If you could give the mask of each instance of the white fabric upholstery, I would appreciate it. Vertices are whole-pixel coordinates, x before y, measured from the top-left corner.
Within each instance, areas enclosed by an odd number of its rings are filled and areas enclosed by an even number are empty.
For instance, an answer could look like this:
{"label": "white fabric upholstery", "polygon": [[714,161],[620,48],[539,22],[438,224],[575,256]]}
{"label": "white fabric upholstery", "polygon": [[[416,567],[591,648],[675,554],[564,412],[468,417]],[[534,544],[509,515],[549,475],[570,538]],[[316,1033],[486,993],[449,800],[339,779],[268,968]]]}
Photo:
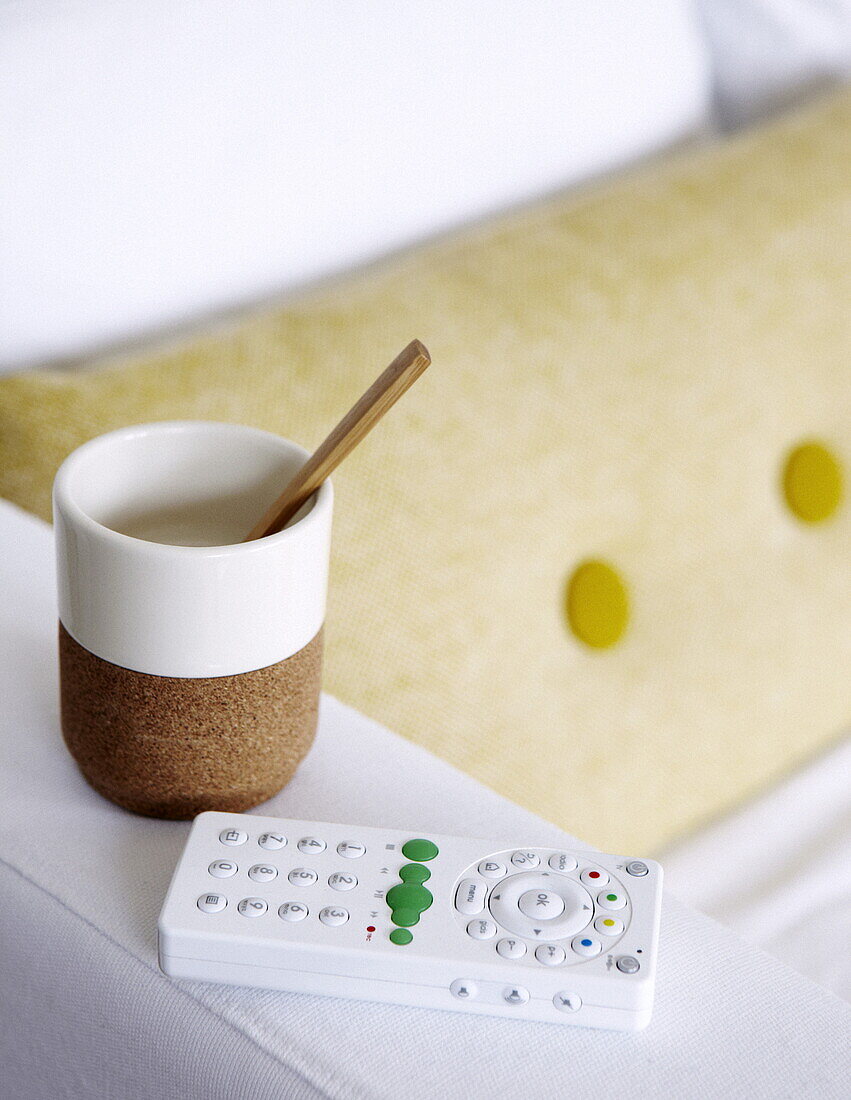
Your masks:
{"label": "white fabric upholstery", "polygon": [[663,854],[667,887],[681,899],[727,925],[749,942],[792,965],[802,973],[851,1002],[851,832],[849,787],[851,778],[851,739],[846,740],[758,799]]}
{"label": "white fabric upholstery", "polygon": [[602,173],[695,133],[707,123],[710,97],[708,63],[688,0],[618,0],[581,4],[439,0],[401,5],[391,0],[313,0],[308,5],[259,0],[29,0],[0,5],[0,145],[5,151],[0,183],[0,364],[10,367],[66,355],[298,286],[504,207]]}
{"label": "white fabric upholstery", "polygon": [[723,127],[733,128],[750,123],[803,101],[807,96],[851,76],[851,0],[696,0],[706,35],[707,47],[712,57],[717,118]]}
{"label": "white fabric upholstery", "polygon": [[[88,1100],[95,1095],[134,1100],[270,1100],[322,1097],[484,1100],[495,1096],[594,1098],[606,1094],[667,1100],[846,1096],[851,1009],[841,1001],[668,896],[663,911],[662,949],[654,1020],[643,1034],[627,1036],[333,999],[170,981],[156,969],[156,916],[189,825],[134,817],[103,800],[87,787],[64,750],[58,730],[52,549],[49,528],[8,505],[0,504],[0,807],[0,999],[0,1044],[4,1094],[34,1100]],[[318,740],[295,780],[262,812],[474,835],[515,833],[524,843],[573,843],[563,833],[330,698],[324,699]]]}

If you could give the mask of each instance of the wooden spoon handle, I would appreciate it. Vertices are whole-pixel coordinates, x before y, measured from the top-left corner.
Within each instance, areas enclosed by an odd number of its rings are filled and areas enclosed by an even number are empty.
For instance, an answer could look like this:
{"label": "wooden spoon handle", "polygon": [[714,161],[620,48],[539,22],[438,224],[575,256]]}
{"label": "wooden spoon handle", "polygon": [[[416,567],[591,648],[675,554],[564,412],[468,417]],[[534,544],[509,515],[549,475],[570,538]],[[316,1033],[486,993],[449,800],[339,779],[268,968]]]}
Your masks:
{"label": "wooden spoon handle", "polygon": [[338,424],[314,453],[294,476],[281,494],[243,541],[251,541],[280,531],[341,462],[423,372],[431,362],[428,351],[420,341],[414,339],[389,365]]}

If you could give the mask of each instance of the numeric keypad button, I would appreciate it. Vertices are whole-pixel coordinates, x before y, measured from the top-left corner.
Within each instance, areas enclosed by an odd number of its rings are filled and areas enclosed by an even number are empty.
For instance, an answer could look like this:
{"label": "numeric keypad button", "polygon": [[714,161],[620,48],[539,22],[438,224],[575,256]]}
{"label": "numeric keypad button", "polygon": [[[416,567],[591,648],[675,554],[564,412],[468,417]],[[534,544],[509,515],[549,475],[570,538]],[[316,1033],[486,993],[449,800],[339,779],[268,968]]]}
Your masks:
{"label": "numeric keypad button", "polygon": [[508,868],[503,862],[496,860],[484,860],[478,864],[478,873],[488,879],[498,879],[504,876],[508,873]]}
{"label": "numeric keypad button", "polygon": [[331,875],[328,880],[328,884],[334,889],[338,891],[347,891],[356,887],[358,883],[356,876],[352,874],[344,872],[338,872]]}
{"label": "numeric keypad button", "polygon": [[367,850],[363,844],[355,842],[344,841],[337,845],[337,854],[346,858],[354,859],[362,857]]}
{"label": "numeric keypad button", "polygon": [[303,837],[298,842],[297,846],[299,851],[305,854],[317,854],[325,850],[327,846],[325,841],[320,838],[312,837]]}
{"label": "numeric keypad button", "polygon": [[487,940],[493,938],[497,933],[497,927],[495,923],[487,919],[477,919],[469,922],[467,926],[467,933],[473,938],[477,940]]}
{"label": "numeric keypad button", "polygon": [[237,907],[239,913],[244,916],[254,917],[262,915],[268,910],[268,903],[263,899],[255,897],[241,899]]}
{"label": "numeric keypad button", "polygon": [[316,883],[318,879],[318,875],[316,871],[306,868],[295,868],[288,873],[288,880],[292,885],[303,887],[310,886]]}
{"label": "numeric keypad button", "polygon": [[258,839],[259,846],[265,850],[278,850],[286,846],[287,842],[287,838],[283,834],[271,832],[262,834]]}
{"label": "numeric keypad button", "polygon": [[525,955],[527,950],[526,945],[522,940],[510,938],[504,938],[497,943],[496,948],[497,952],[502,958],[513,959],[521,958]]}
{"label": "numeric keypad button", "polygon": [[549,867],[557,872],[568,873],[576,869],[577,865],[577,861],[575,857],[567,853],[556,853],[550,856],[548,862]]}
{"label": "numeric keypad button", "polygon": [[264,864],[258,864],[251,867],[248,872],[248,875],[251,880],[258,882],[268,882],[274,880],[277,876],[278,872],[274,867]]}
{"label": "numeric keypad button", "polygon": [[331,926],[338,926],[347,922],[349,918],[349,912],[343,908],[333,907],[325,907],[320,911],[319,918],[322,923]]}
{"label": "numeric keypad button", "polygon": [[215,913],[224,910],[227,904],[226,899],[221,895],[212,893],[201,895],[197,900],[197,906],[199,910],[205,913]]}
{"label": "numeric keypad button", "polygon": [[248,836],[247,832],[234,828],[230,828],[221,831],[219,835],[219,839],[221,843],[230,846],[238,846],[243,844],[248,840]]}
{"label": "numeric keypad button", "polygon": [[540,859],[536,853],[529,851],[515,851],[511,857],[511,864],[522,870],[528,870],[536,867],[540,864]]}
{"label": "numeric keypad button", "polygon": [[237,872],[238,867],[235,862],[227,860],[216,860],[209,865],[208,870],[209,874],[218,878],[229,878]]}
{"label": "numeric keypad button", "polygon": [[308,907],[301,903],[295,902],[286,902],[279,907],[278,912],[279,917],[285,921],[292,923],[298,922],[306,918],[309,912]]}

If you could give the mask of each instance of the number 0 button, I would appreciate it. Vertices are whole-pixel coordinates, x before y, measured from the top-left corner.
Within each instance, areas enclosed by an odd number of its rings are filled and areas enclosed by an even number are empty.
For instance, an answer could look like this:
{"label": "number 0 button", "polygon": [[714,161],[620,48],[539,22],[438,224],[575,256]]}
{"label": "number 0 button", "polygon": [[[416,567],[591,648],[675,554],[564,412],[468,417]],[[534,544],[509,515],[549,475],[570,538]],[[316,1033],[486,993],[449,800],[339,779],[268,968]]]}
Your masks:
{"label": "number 0 button", "polygon": [[216,860],[209,865],[208,872],[213,876],[219,878],[225,878],[230,877],[236,873],[238,868],[236,863],[226,860]]}

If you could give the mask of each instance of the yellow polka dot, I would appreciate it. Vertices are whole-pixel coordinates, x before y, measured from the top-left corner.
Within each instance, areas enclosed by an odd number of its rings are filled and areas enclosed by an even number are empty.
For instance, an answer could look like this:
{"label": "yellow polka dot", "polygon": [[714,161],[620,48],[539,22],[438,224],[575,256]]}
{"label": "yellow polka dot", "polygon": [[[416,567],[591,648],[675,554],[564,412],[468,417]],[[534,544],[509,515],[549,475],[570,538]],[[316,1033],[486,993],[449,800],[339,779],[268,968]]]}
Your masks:
{"label": "yellow polka dot", "polygon": [[625,584],[612,566],[600,560],[590,560],[579,565],[568,581],[566,593],[565,610],[569,627],[577,638],[592,648],[607,648],[617,643],[627,627],[629,616],[629,601]]}
{"label": "yellow polka dot", "polygon": [[791,512],[803,522],[816,523],[830,518],[838,508],[843,496],[843,474],[840,462],[828,448],[819,442],[809,441],[794,448],[787,457],[783,473],[783,489],[786,502]]}

